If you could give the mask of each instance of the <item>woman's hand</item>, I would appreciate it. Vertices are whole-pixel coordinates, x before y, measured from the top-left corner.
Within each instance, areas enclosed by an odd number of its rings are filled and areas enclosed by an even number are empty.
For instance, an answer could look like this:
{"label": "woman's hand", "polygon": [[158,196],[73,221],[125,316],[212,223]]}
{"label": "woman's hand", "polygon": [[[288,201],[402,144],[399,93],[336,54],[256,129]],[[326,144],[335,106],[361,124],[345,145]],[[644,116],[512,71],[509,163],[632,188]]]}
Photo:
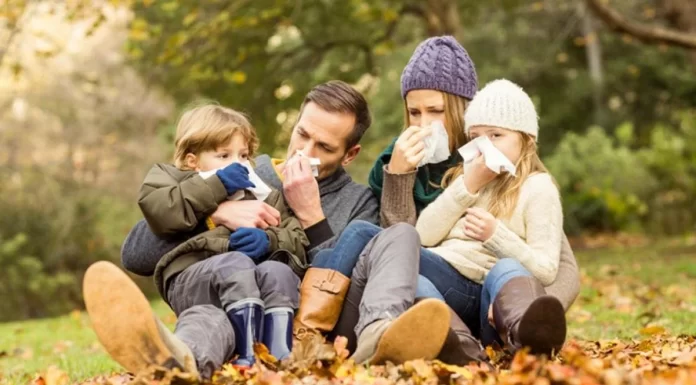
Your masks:
{"label": "woman's hand", "polygon": [[486,166],[484,157],[482,154],[472,161],[470,165],[466,166],[465,165],[464,182],[467,189],[470,194],[475,194],[498,176],[495,172],[491,170]]}
{"label": "woman's hand", "polygon": [[416,170],[418,164],[425,156],[425,146],[424,139],[433,132],[429,127],[423,128],[416,126],[411,126],[404,131],[397,140],[395,144],[391,159],[388,165],[389,172],[397,174],[404,174]]}
{"label": "woman's hand", "polygon": [[469,238],[483,242],[487,241],[492,236],[496,229],[497,225],[497,219],[487,211],[481,208],[474,207],[468,209],[464,218],[464,232]]}

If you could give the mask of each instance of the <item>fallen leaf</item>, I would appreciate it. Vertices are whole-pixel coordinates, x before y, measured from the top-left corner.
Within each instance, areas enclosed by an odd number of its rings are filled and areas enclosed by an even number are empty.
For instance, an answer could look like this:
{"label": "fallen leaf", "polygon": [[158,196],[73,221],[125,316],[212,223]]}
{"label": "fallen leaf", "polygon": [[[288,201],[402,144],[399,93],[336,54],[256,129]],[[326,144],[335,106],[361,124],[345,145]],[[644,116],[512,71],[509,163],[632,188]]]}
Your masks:
{"label": "fallen leaf", "polygon": [[65,340],[64,341],[60,341],[54,345],[53,352],[57,354],[61,354],[74,345],[73,341]]}
{"label": "fallen leaf", "polygon": [[30,348],[15,348],[13,352],[12,356],[18,357],[24,360],[29,360],[33,358],[33,350]]}
{"label": "fallen leaf", "polygon": [[643,328],[638,331],[642,335],[648,336],[664,334],[666,331],[664,327],[656,325],[652,325],[654,326],[648,326]]}
{"label": "fallen leaf", "polygon": [[70,382],[69,376],[65,372],[61,371],[58,367],[52,365],[48,367],[44,376],[45,381],[45,385],[68,385]]}

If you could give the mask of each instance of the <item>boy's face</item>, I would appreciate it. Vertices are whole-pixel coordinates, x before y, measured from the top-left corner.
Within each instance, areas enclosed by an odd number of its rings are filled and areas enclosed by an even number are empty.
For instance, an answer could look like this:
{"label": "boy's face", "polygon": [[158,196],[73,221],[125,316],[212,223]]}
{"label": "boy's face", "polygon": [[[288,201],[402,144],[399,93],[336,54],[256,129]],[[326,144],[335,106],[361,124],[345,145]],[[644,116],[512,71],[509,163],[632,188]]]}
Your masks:
{"label": "boy's face", "polygon": [[355,125],[355,116],[351,114],[325,111],[315,103],[311,102],[306,104],[298,121],[293,129],[288,148],[286,159],[293,157],[298,151],[302,151],[306,156],[320,159],[318,179],[322,179],[333,174],[341,166],[345,166],[352,162],[360,151],[360,144],[346,149],[347,140]]}
{"label": "boy's face", "polygon": [[235,162],[239,163],[249,161],[249,150],[247,141],[241,133],[235,133],[228,144],[211,151],[204,151],[197,156],[191,153],[186,155],[186,162],[188,167],[198,172],[203,171],[209,171],[225,167]]}

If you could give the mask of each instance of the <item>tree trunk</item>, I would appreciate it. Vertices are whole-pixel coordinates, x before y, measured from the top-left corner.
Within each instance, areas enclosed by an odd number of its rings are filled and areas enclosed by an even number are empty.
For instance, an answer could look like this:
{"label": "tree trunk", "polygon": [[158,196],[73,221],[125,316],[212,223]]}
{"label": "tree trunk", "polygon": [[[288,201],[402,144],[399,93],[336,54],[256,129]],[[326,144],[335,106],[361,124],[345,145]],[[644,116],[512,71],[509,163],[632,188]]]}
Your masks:
{"label": "tree trunk", "polygon": [[601,43],[594,25],[594,21],[593,17],[582,1],[579,0],[577,10],[582,20],[582,31],[586,41],[585,48],[587,63],[590,77],[593,87],[593,94],[594,124],[603,124],[603,90],[604,82],[602,60],[602,54]]}
{"label": "tree trunk", "polygon": [[423,20],[428,36],[453,35],[459,42],[463,38],[464,30],[461,24],[457,2],[456,0],[427,0],[427,1],[408,4],[404,5],[403,12],[415,15],[419,17]]}

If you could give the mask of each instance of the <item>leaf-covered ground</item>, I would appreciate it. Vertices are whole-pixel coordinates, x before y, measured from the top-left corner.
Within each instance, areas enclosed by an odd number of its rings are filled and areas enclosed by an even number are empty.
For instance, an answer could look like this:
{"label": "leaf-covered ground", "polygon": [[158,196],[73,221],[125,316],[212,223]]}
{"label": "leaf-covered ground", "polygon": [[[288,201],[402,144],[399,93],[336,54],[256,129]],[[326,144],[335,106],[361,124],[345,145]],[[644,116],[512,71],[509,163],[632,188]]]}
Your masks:
{"label": "leaf-covered ground", "polygon": [[[400,366],[357,367],[339,358],[327,359],[320,364],[314,362],[274,371],[272,363],[243,374],[228,366],[217,375],[215,382],[221,384],[259,383],[268,384],[292,383],[308,385],[318,383],[424,384],[449,383],[554,385],[559,384],[603,384],[612,385],[650,383],[663,384],[696,384],[696,294],[696,245],[691,238],[653,243],[640,239],[628,239],[628,245],[599,250],[583,250],[577,254],[583,273],[583,287],[580,297],[569,313],[569,340],[559,357],[550,362],[520,353],[514,358],[490,351],[498,371],[493,373],[484,368],[455,368],[436,362],[430,363],[416,361]],[[118,366],[108,358],[97,342],[84,313],[76,311],[69,315],[54,319],[0,324],[0,384],[20,384],[61,385],[71,383],[121,384],[130,382],[166,384],[171,383],[188,383],[186,376],[160,372],[135,378],[122,374]],[[175,318],[162,302],[155,302],[155,311],[172,326]]]}

